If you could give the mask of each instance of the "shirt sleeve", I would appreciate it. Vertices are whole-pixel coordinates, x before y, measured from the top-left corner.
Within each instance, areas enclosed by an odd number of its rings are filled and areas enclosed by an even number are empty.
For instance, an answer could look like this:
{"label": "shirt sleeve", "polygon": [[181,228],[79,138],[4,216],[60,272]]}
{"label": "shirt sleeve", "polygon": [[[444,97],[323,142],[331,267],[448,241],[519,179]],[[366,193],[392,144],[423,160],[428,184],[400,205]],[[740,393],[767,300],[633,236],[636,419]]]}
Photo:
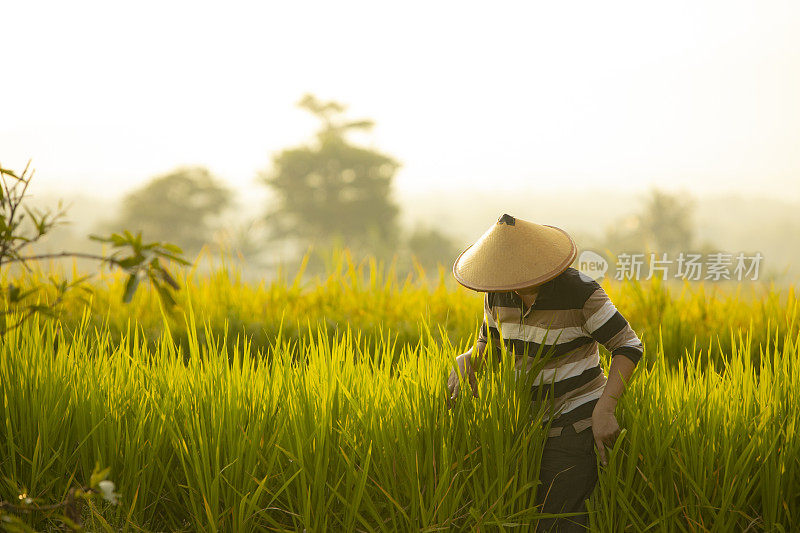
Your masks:
{"label": "shirt sleeve", "polygon": [[628,358],[636,364],[643,355],[643,344],[624,317],[616,308],[602,287],[598,287],[589,297],[583,306],[584,330],[590,336],[609,350],[612,356],[622,355]]}
{"label": "shirt sleeve", "polygon": [[[480,350],[484,349],[488,343],[489,333],[490,335],[489,326],[490,324],[494,325],[494,322],[491,308],[490,297],[490,293],[486,292],[484,298],[484,307],[483,320],[478,335],[477,341]],[[496,335],[493,335],[493,351],[497,356],[500,352],[499,345],[499,341]],[[484,346],[480,349],[480,345]]]}
{"label": "shirt sleeve", "polygon": [[485,292],[484,299],[483,320],[479,332],[477,342],[484,345],[488,343],[488,330],[487,315],[489,312],[489,303],[488,298],[489,294]]}

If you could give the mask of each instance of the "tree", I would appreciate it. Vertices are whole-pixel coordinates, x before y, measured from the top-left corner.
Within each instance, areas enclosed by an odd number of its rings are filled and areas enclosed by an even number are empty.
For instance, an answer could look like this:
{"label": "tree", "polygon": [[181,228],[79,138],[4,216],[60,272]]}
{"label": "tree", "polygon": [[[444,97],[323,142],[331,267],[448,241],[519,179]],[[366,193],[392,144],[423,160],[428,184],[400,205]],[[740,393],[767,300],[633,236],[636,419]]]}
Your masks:
{"label": "tree", "polygon": [[640,212],[627,217],[608,230],[606,237],[606,246],[615,251],[634,251],[643,253],[648,249],[654,252],[673,254],[682,251],[690,250],[694,243],[693,200],[653,189]]}
{"label": "tree", "polygon": [[673,195],[654,189],[651,194],[645,209],[640,217],[642,230],[646,237],[657,249],[671,252],[692,246],[694,238],[693,201],[678,195]]}
{"label": "tree", "polygon": [[309,111],[322,122],[314,144],[284,150],[273,157],[271,169],[260,173],[260,180],[276,194],[276,202],[265,218],[269,240],[293,240],[303,248],[309,244],[324,247],[333,242],[340,242],[351,249],[366,251],[382,256],[393,252],[398,240],[399,229],[397,220],[399,208],[390,197],[393,178],[400,164],[390,157],[374,150],[352,145],[347,139],[347,133],[353,130],[370,130],[374,124],[371,120],[350,121],[341,117],[346,107],[333,101],[323,103],[307,93],[297,105]]}
{"label": "tree", "polygon": [[180,167],[168,173],[156,177],[142,187],[126,195],[122,202],[122,208],[119,219],[112,226],[116,228],[127,227],[142,232],[156,239],[168,239],[183,248],[187,254],[196,255],[204,244],[212,242],[213,218],[219,215],[232,204],[232,191],[218,182],[206,168],[196,167]]}
{"label": "tree", "polygon": [[452,265],[459,252],[458,248],[451,238],[434,228],[424,228],[418,225],[408,239],[407,244],[408,248],[422,267],[427,271],[434,271],[441,263],[449,269]]}
{"label": "tree", "polygon": [[[31,209],[26,202],[26,194],[33,176],[29,163],[20,174],[0,166],[0,274],[5,274],[4,268],[15,265],[30,269],[29,262],[45,259],[76,257],[95,260],[123,270],[128,276],[122,299],[126,302],[130,301],[142,278],[147,277],[164,303],[170,307],[176,305],[170,289],[179,290],[179,286],[161,260],[172,260],[182,265],[188,264],[181,256],[181,249],[169,243],[153,242],[143,242],[141,232],[134,235],[127,230],[120,234],[114,233],[107,237],[90,235],[93,240],[107,243],[116,251],[109,256],[65,251],[43,254],[28,254],[27,248],[45,236],[55,227],[62,223],[66,213],[60,202],[57,211]],[[82,283],[92,275],[87,275],[71,281],[49,278],[55,289],[55,297],[43,303],[33,300],[44,287],[39,285],[23,288],[12,282],[0,284],[0,295],[3,305],[0,315],[0,340],[9,331],[18,327],[26,320],[34,315],[55,317],[67,293],[77,288],[92,293],[91,289]]]}

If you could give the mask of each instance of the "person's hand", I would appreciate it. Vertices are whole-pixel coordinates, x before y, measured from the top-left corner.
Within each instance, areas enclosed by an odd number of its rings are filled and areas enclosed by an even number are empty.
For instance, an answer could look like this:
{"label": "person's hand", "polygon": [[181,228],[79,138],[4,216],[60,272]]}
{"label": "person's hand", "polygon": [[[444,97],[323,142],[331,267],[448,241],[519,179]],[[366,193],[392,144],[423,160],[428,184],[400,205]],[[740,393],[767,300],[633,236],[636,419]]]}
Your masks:
{"label": "person's hand", "polygon": [[454,404],[454,400],[457,398],[460,391],[460,385],[458,373],[460,369],[461,375],[467,375],[474,397],[478,397],[477,380],[471,365],[469,352],[456,357],[458,369],[453,368],[448,380],[448,388],[447,405],[450,410]]}
{"label": "person's hand", "polygon": [[621,431],[613,410],[601,409],[594,409],[592,416],[592,429],[596,445],[603,465],[607,465],[607,459],[605,446],[613,447],[614,443]]}
{"label": "person's hand", "polygon": [[453,368],[448,379],[447,388],[448,388],[447,403],[447,408],[452,409],[454,402],[458,395],[460,389],[458,376],[456,368]]}

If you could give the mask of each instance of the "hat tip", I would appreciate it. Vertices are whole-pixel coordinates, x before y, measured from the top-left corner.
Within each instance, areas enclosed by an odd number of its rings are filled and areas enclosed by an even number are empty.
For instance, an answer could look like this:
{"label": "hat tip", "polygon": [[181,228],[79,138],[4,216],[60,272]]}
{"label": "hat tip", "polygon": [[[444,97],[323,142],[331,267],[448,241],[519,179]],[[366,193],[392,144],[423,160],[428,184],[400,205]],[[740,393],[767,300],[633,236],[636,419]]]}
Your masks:
{"label": "hat tip", "polygon": [[512,215],[504,214],[498,219],[497,224],[505,224],[509,226],[514,226],[515,224],[515,219]]}

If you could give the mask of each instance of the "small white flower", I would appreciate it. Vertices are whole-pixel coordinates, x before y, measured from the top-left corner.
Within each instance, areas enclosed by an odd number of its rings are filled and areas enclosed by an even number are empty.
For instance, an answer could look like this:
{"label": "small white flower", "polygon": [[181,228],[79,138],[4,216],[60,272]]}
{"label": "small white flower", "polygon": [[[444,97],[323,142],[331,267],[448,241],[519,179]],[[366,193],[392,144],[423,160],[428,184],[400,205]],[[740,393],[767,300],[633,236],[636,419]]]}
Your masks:
{"label": "small white flower", "polygon": [[114,505],[118,504],[118,498],[119,494],[114,492],[115,485],[112,481],[108,480],[98,482],[98,487],[103,498],[107,501]]}

